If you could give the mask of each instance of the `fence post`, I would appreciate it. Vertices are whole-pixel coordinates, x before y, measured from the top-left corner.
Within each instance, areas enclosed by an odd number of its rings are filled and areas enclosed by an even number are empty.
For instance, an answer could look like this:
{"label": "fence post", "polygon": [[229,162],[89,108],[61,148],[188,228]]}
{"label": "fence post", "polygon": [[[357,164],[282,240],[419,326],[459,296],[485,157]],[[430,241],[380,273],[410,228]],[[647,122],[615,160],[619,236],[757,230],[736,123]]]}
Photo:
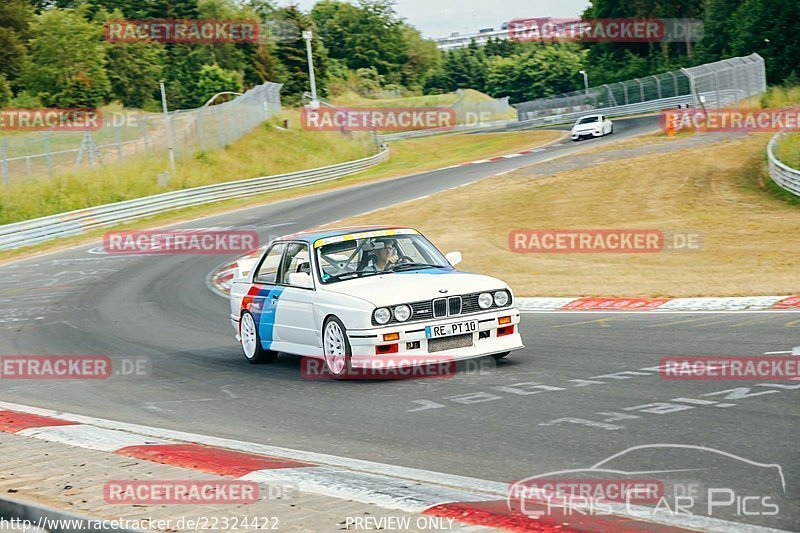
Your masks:
{"label": "fence post", "polygon": [[52,132],[49,130],[45,132],[44,139],[45,150],[48,168],[48,176],[52,178],[53,172],[53,157],[51,149],[50,137]]}
{"label": "fence post", "polygon": [[115,125],[115,136],[116,144],[118,159],[123,159],[122,146],[121,131],[119,125]]}
{"label": "fence post", "polygon": [[681,68],[681,72],[686,76],[689,82],[690,92],[692,99],[692,107],[696,109],[698,106],[698,96],[696,90],[696,82],[694,77],[686,68]]}
{"label": "fence post", "polygon": [[651,76],[653,77],[656,83],[658,99],[662,99],[662,94],[660,80],[656,75]]}
{"label": "fence post", "polygon": [[213,115],[214,113],[214,120],[218,134],[218,136],[220,147],[224,147],[225,143],[225,134],[224,129],[220,121],[219,116],[219,110],[215,105]]}
{"label": "fence post", "polygon": [[4,138],[1,144],[0,142],[0,157],[2,160],[2,166],[3,181],[5,186],[9,186],[9,172],[7,156],[7,147],[9,140]]}
{"label": "fence post", "polygon": [[195,122],[200,149],[201,151],[205,151],[205,147],[203,130],[202,121],[204,117],[205,111],[204,110],[197,113],[198,117],[195,117]]}
{"label": "fence post", "polygon": [[678,97],[680,92],[679,85],[677,76],[674,72],[670,71],[669,74],[672,76],[674,84],[674,89],[675,93],[674,96]]}
{"label": "fence post", "polygon": [[142,122],[143,128],[143,138],[145,155],[148,155],[149,151],[148,132],[148,126],[149,118],[146,116]]}

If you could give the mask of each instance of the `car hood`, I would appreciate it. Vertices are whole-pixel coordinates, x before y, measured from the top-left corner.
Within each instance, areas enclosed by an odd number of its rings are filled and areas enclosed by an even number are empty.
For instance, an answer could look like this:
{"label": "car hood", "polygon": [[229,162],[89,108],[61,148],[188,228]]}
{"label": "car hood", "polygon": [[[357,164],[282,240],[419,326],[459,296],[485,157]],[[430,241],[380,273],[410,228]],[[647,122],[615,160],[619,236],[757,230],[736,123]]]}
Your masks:
{"label": "car hood", "polygon": [[[437,269],[422,270],[397,273],[390,273],[348,280],[325,286],[326,291],[349,295],[369,302],[378,307],[407,303],[470,293],[507,288],[505,283],[492,277],[453,270]],[[447,293],[439,292],[446,289]]]}
{"label": "car hood", "polygon": [[583,124],[573,126],[572,131],[585,131],[594,130],[602,127],[602,122],[595,122],[591,123]]}

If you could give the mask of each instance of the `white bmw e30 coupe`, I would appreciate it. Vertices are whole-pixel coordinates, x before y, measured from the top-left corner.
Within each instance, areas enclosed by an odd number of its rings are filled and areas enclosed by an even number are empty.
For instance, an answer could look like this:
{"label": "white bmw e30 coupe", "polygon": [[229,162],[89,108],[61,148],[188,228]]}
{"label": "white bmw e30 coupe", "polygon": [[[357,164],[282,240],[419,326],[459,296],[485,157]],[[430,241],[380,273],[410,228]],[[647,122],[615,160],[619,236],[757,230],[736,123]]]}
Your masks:
{"label": "white bmw e30 coupe", "polygon": [[238,277],[232,279],[230,292],[231,320],[247,360],[252,363],[272,363],[280,352],[320,359],[332,377],[344,376],[353,368],[365,368],[381,357],[405,355],[413,362],[417,357],[441,354],[456,360],[492,355],[499,359],[524,346],[518,330],[520,314],[514,305],[512,291],[505,283],[491,277],[458,271],[453,267],[462,260],[459,251],[444,255],[417,230],[400,227],[360,227],[293,234],[273,241],[250,269],[240,266]]}

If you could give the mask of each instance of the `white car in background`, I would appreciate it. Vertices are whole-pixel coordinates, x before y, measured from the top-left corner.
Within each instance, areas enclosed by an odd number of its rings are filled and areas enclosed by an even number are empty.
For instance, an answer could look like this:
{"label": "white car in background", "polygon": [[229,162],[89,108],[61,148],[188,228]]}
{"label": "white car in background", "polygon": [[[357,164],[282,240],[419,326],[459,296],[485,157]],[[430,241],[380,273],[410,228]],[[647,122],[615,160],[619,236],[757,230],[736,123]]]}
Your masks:
{"label": "white car in background", "polygon": [[605,135],[613,133],[613,122],[603,115],[596,114],[594,115],[588,115],[580,118],[576,121],[571,130],[571,140],[577,141],[584,137],[601,137]]}
{"label": "white car in background", "polygon": [[506,283],[491,277],[458,271],[453,267],[462,260],[459,251],[444,255],[415,229],[396,227],[361,227],[298,233],[275,240],[260,257],[250,272],[240,272],[232,281],[230,294],[231,322],[247,360],[252,363],[271,363],[282,352],[320,359],[332,377],[346,377],[353,368],[369,368],[376,361],[396,360],[398,366],[417,366],[440,357],[458,360],[491,355],[499,359],[524,346],[518,329],[520,314],[514,305],[512,292]]}

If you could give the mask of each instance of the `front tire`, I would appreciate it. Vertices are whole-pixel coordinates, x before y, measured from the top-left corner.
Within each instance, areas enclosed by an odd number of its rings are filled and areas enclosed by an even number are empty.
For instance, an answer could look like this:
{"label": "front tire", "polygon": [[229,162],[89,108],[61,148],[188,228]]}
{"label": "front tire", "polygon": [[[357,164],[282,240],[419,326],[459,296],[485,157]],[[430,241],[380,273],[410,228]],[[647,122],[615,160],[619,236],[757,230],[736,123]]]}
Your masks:
{"label": "front tire", "polygon": [[240,335],[241,343],[245,358],[250,364],[254,364],[273,363],[277,358],[278,352],[267,350],[263,348],[257,326],[254,317],[249,311],[245,311],[242,315],[240,323]]}
{"label": "front tire", "polygon": [[327,369],[334,379],[342,379],[348,376],[351,370],[351,362],[352,350],[346,333],[346,329],[341,321],[336,316],[330,316],[326,320],[323,326],[323,350],[324,358]]}

